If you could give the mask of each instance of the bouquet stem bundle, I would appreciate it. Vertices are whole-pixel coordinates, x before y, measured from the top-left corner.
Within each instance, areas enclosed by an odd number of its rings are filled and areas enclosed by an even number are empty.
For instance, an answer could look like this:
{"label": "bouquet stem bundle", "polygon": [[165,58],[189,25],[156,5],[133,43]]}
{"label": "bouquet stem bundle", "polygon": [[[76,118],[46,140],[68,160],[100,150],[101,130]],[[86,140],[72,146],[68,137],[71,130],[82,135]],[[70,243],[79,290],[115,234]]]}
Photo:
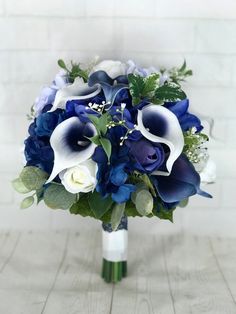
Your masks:
{"label": "bouquet stem bundle", "polygon": [[106,283],[116,283],[120,281],[127,276],[127,249],[128,237],[127,232],[128,234],[127,227],[127,217],[123,216],[121,221],[116,231],[113,231],[110,224],[103,223],[102,226],[103,230],[103,234],[102,238],[103,242],[103,251],[102,272],[102,277]]}

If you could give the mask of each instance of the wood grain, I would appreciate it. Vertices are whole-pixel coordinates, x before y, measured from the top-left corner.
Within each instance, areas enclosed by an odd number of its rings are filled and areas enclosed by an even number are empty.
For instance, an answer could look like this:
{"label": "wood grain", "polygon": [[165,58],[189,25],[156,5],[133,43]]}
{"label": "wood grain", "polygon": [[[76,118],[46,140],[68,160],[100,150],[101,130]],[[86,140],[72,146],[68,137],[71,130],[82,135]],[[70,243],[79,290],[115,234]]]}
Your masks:
{"label": "wood grain", "polygon": [[133,314],[231,314],[236,314],[236,239],[199,237],[188,234],[180,233],[169,235],[158,234],[150,235],[134,232],[129,234],[129,244],[128,277],[116,285],[104,283],[100,277],[102,256],[100,231],[92,230],[88,232],[63,231],[57,232],[0,232],[0,313],[7,314]]}

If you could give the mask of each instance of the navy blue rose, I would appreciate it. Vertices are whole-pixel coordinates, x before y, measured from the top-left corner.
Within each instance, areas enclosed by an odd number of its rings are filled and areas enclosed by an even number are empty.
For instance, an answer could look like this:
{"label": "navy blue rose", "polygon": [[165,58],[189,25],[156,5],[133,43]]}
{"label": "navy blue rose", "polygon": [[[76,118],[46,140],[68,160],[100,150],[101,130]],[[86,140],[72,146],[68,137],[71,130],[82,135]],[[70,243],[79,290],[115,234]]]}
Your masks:
{"label": "navy blue rose", "polygon": [[188,112],[189,105],[189,101],[188,99],[184,99],[184,100],[177,102],[167,102],[163,105],[171,111],[176,115],[179,121],[181,127],[183,131],[186,131],[193,127],[195,127],[198,133],[199,132],[204,128],[202,127],[200,119],[196,116]]}
{"label": "navy blue rose", "polygon": [[41,139],[36,136],[30,136],[24,141],[25,147],[24,152],[26,160],[27,161],[26,166],[36,166],[40,168],[50,174],[53,168],[54,154],[49,142],[50,141],[45,138]]}
{"label": "navy blue rose", "polygon": [[126,141],[125,144],[130,148],[129,153],[133,158],[132,163],[134,169],[138,170],[141,172],[147,173],[151,173],[161,167],[165,160],[165,153],[162,145],[157,143],[153,143],[145,139],[142,139],[138,141]]}
{"label": "navy blue rose", "polygon": [[62,110],[60,109],[55,110],[57,111],[51,112],[46,112],[41,114],[36,118],[35,123],[35,133],[36,135],[41,137],[45,136],[50,137],[52,133],[58,124],[62,122],[65,118],[65,116]]}

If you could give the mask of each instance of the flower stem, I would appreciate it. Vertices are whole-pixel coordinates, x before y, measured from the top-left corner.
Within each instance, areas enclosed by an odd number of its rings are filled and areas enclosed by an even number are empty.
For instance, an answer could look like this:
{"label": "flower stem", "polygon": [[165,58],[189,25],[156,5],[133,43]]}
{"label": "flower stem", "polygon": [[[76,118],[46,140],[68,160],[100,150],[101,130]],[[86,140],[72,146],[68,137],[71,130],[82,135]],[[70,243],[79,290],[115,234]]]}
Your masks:
{"label": "flower stem", "polygon": [[102,278],[108,283],[116,283],[120,281],[121,281],[121,279],[127,276],[127,261],[112,262],[107,260],[103,258],[102,274]]}

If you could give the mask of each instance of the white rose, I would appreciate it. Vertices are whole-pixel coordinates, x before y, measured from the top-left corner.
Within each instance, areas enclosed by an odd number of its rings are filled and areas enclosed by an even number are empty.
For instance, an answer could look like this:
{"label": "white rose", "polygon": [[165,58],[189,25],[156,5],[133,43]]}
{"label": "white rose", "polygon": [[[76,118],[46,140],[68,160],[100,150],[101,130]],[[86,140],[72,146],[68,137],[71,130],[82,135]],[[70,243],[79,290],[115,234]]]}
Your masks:
{"label": "white rose", "polygon": [[92,160],[90,159],[86,161],[73,167],[67,169],[61,172],[59,175],[62,184],[63,184],[67,191],[74,194],[80,192],[87,193],[94,190],[97,181],[96,178],[97,168],[97,164]]}
{"label": "white rose", "polygon": [[127,68],[126,64],[119,61],[107,60],[105,60],[101,62],[94,66],[91,72],[92,73],[93,73],[100,70],[103,71],[104,71],[113,79],[121,75],[125,75],[126,73],[126,68]]}
{"label": "white rose", "polygon": [[200,171],[201,182],[204,184],[211,183],[215,182],[216,178],[216,166],[215,162],[214,162],[210,159],[209,158],[205,166],[201,172]]}

